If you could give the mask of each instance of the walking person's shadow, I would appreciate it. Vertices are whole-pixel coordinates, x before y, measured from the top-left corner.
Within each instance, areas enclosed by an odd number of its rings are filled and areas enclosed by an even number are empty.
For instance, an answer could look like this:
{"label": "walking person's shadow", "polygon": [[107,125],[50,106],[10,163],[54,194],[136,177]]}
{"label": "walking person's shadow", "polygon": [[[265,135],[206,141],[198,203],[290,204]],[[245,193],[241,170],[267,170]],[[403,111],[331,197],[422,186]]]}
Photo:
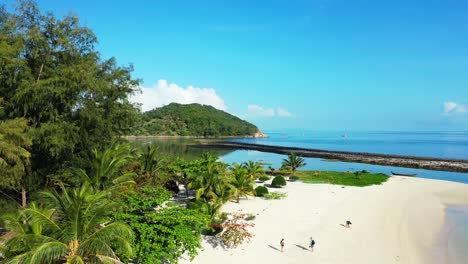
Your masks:
{"label": "walking person's shadow", "polygon": [[275,250],[280,251],[279,249],[271,245],[268,245],[269,247]]}
{"label": "walking person's shadow", "polygon": [[308,250],[306,251],[310,250],[305,247],[297,244],[295,244],[295,246],[304,250]]}

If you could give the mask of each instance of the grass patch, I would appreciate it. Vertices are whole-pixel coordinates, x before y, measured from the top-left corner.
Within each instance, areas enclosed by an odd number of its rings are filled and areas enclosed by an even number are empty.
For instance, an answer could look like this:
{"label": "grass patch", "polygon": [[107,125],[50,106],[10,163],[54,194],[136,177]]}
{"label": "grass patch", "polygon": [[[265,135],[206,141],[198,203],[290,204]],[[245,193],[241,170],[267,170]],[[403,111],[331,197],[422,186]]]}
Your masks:
{"label": "grass patch", "polygon": [[255,219],[257,217],[255,215],[251,214],[250,213],[247,217],[246,216],[244,220],[249,221],[251,221]]}
{"label": "grass patch", "polygon": [[365,186],[376,185],[384,183],[390,176],[381,173],[377,174],[370,173],[366,171],[356,172],[352,173],[352,172],[323,171],[297,171],[296,174],[303,182],[308,183],[325,183],[338,185],[353,186]]}
{"label": "grass patch", "polygon": [[268,193],[264,195],[264,198],[269,199],[281,199],[287,197],[287,194],[286,193],[278,192],[270,192],[272,193]]}

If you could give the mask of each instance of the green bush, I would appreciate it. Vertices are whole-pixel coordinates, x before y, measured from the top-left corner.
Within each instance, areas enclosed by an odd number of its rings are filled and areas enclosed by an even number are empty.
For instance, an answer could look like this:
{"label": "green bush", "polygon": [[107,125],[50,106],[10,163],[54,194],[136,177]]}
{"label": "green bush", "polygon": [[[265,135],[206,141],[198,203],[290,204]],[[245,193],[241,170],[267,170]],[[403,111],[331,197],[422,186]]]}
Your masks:
{"label": "green bush", "polygon": [[280,175],[276,176],[275,177],[272,181],[272,186],[275,187],[279,187],[286,186],[286,181],[284,177]]}
{"label": "green bush", "polygon": [[265,175],[260,177],[259,176],[259,181],[264,182],[269,180],[270,178],[270,177]]}
{"label": "green bush", "polygon": [[287,197],[287,194],[286,193],[276,192],[272,192],[267,194],[266,195],[265,193],[264,198],[269,199],[281,199]]}
{"label": "green bush", "polygon": [[259,186],[255,188],[255,196],[259,197],[263,197],[264,195],[269,193],[269,192],[267,188],[263,186]]}
{"label": "green bush", "polygon": [[294,181],[299,180],[299,177],[297,176],[290,176],[289,179],[290,181]]}

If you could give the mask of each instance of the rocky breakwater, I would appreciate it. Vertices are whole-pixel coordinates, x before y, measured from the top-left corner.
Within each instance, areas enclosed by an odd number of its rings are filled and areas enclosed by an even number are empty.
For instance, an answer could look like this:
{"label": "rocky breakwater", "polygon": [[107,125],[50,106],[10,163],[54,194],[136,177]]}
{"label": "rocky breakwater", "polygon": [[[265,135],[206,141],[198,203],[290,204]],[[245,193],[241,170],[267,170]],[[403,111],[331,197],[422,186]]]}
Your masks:
{"label": "rocky breakwater", "polygon": [[237,149],[252,150],[281,154],[287,154],[294,152],[298,155],[305,157],[321,158],[340,161],[382,165],[401,167],[416,168],[432,170],[437,170],[459,172],[468,172],[468,160],[454,159],[446,159],[426,157],[420,157],[399,155],[379,154],[358,152],[336,151],[332,151],[316,149],[312,149],[289,147],[276,146],[223,141],[212,141],[208,142],[200,142],[197,147],[212,148]]}

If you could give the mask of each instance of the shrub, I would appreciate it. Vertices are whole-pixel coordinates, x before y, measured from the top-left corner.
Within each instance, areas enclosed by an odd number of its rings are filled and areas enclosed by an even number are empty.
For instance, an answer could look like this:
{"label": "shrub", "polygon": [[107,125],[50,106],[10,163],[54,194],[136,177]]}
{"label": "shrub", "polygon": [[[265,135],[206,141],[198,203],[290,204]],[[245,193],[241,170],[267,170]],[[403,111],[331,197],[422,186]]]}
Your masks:
{"label": "shrub", "polygon": [[266,194],[270,193],[269,192],[267,188],[263,186],[259,186],[255,188],[255,196],[262,197]]}
{"label": "shrub", "polygon": [[266,194],[263,196],[267,199],[281,199],[287,197],[287,194],[286,193],[276,192],[272,192],[267,194]]}
{"label": "shrub", "polygon": [[225,247],[232,248],[236,247],[246,240],[249,240],[253,235],[249,232],[248,227],[254,227],[254,223],[247,223],[242,220],[246,217],[246,214],[238,213],[234,213],[236,214],[232,214],[232,218],[227,220],[224,224],[224,228],[222,234],[221,232],[220,238],[223,243]]}
{"label": "shrub", "polygon": [[284,177],[280,175],[276,176],[275,177],[272,181],[272,185],[273,187],[277,187],[286,186],[286,181]]}
{"label": "shrub", "polygon": [[290,176],[289,179],[291,181],[295,181],[299,179],[299,177],[297,176]]}
{"label": "shrub", "polygon": [[270,178],[270,177],[265,175],[260,177],[259,176],[259,181],[264,182],[269,180]]}

